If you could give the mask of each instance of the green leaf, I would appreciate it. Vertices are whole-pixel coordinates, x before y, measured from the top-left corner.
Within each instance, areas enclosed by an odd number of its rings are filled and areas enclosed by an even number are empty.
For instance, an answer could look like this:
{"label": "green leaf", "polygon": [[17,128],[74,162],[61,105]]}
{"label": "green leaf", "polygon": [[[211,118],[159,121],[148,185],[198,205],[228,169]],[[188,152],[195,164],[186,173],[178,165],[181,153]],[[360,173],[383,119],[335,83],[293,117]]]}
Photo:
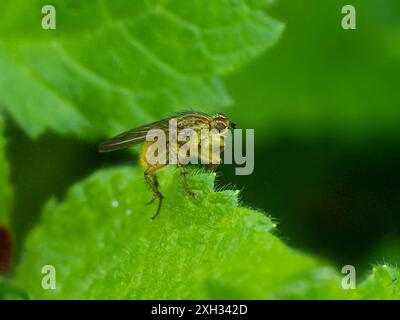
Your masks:
{"label": "green leaf", "polygon": [[11,300],[28,299],[29,297],[24,290],[16,286],[15,285],[11,280],[0,275],[0,300],[7,300],[7,299]]}
{"label": "green leaf", "polygon": [[[190,175],[190,186],[197,193],[194,199],[188,197],[183,191],[181,178],[176,169],[168,168],[160,172],[160,187],[166,198],[160,215],[154,222],[150,218],[155,211],[155,205],[146,205],[152,194],[145,186],[142,170],[135,168],[120,168],[99,172],[71,189],[61,204],[54,199],[46,205],[41,221],[28,238],[23,259],[17,273],[18,284],[29,292],[32,298],[68,299],[79,298],[125,299],[250,298],[350,298],[354,292],[340,288],[340,278],[335,270],[324,263],[289,248],[274,235],[275,224],[265,214],[239,206],[238,191],[226,190],[214,191],[214,174],[194,173]],[[41,288],[42,275],[41,270],[44,265],[54,265],[56,272],[56,290],[45,290]]]}
{"label": "green leaf", "polygon": [[362,299],[400,299],[400,284],[399,282],[400,270],[396,267],[384,264],[384,265],[374,267],[371,274],[365,282],[361,284],[358,297]]}
{"label": "green leaf", "polygon": [[11,207],[12,193],[11,187],[8,180],[9,173],[9,169],[5,153],[5,139],[3,134],[4,128],[4,121],[0,112],[0,224],[7,225],[9,221],[8,217],[9,217]]}
{"label": "green leaf", "polygon": [[[177,172],[169,169],[161,175],[160,184],[166,199],[160,215],[155,221],[150,220],[156,206],[146,206],[151,194],[146,188],[141,170],[125,168],[100,172],[72,189],[64,202],[60,204],[53,200],[46,206],[40,225],[27,240],[26,256],[18,272],[19,283],[28,289],[34,298],[173,298],[260,297],[268,297],[267,292],[274,291],[297,274],[307,274],[314,261],[290,252],[270,231],[274,225],[265,215],[239,206],[236,192],[228,190],[213,193],[214,177],[204,174],[192,176],[190,180],[192,189],[198,194],[193,201],[184,194],[181,183],[181,178]],[[45,265],[52,265],[56,268],[58,289],[54,291],[41,289],[41,268]],[[279,283],[270,276],[280,269],[280,259],[290,259],[288,267],[282,272]]]}
{"label": "green leaf", "polygon": [[259,7],[258,1],[187,0],[131,1],[91,1],[63,0],[53,1],[57,14],[57,30],[42,30],[41,25],[43,2],[38,0],[29,1],[17,0],[3,4],[0,16],[0,97],[9,113],[28,134],[34,137],[48,129],[58,133],[76,135],[87,138],[109,135],[163,116],[174,111],[190,108],[206,111],[221,110],[232,102],[219,76],[230,73],[262,53],[277,40],[282,30],[282,24],[268,17]]}

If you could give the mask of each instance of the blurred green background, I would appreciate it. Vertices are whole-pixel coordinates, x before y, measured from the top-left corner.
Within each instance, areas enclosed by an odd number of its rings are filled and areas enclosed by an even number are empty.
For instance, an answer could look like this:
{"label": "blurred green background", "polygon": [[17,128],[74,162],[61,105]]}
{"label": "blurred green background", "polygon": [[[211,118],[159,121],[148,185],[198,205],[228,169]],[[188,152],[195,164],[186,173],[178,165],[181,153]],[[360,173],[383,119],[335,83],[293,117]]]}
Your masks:
{"label": "blurred green background", "polygon": [[[289,1],[281,0],[268,10],[269,14],[285,23],[286,28],[278,44],[265,54],[238,72],[225,78],[228,90],[234,101],[232,108],[224,110],[241,128],[255,128],[256,149],[254,173],[249,176],[234,176],[234,166],[221,166],[220,184],[234,185],[243,190],[242,197],[244,205],[265,210],[279,222],[279,234],[289,245],[328,259],[338,265],[353,264],[365,271],[374,262],[400,263],[400,128],[400,2],[396,0],[350,1],[357,8],[357,30],[344,31],[341,27],[341,9],[348,1]],[[69,186],[99,168],[121,163],[135,163],[135,159],[127,151],[103,156],[96,153],[96,144],[47,133],[34,141],[25,136],[12,121],[7,121],[8,151],[16,200],[11,223],[17,240],[18,252],[27,233],[37,220],[43,203],[52,195],[62,196]]]}

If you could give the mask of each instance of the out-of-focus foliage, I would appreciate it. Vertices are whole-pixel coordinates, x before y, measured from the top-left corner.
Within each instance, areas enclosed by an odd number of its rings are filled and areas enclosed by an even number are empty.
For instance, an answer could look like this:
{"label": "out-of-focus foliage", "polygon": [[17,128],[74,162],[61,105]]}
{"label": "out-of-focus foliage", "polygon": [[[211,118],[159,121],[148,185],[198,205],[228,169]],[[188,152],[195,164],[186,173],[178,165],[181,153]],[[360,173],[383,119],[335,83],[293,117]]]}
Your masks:
{"label": "out-of-focus foliage", "polygon": [[259,55],[276,41],[282,31],[282,24],[268,17],[259,7],[256,2],[240,0],[230,1],[215,0],[205,3],[201,0],[118,1],[53,1],[57,14],[57,30],[44,30],[40,27],[42,2],[38,0],[30,1],[6,1],[0,13],[0,98],[9,114],[31,137],[36,137],[48,129],[58,133],[71,134],[86,138],[107,136],[153,120],[184,108],[208,111],[222,109],[231,102],[220,77],[231,72]]}
{"label": "out-of-focus foliage", "polygon": [[9,183],[8,179],[9,173],[9,168],[8,164],[6,160],[5,149],[5,139],[3,134],[4,126],[4,120],[0,111],[0,224],[8,224],[8,218],[10,213],[11,205],[12,192]]}
{"label": "out-of-focus foliage", "polygon": [[[398,76],[400,72],[400,2],[396,0],[356,0],[346,3],[340,0],[320,1],[301,0],[297,1],[280,1],[271,13],[286,22],[285,35],[274,49],[249,67],[229,78],[228,87],[233,94],[235,105],[232,115],[237,117],[243,127],[256,129],[259,145],[272,140],[278,135],[295,136],[307,139],[324,135],[329,135],[343,142],[353,143],[379,137],[399,142],[400,94]],[[357,30],[343,30],[341,26],[341,9],[347,3],[355,7],[357,15]]]}
{"label": "out-of-focus foliage", "polygon": [[26,293],[25,291],[20,288],[16,287],[14,283],[8,279],[3,277],[0,274],[0,300],[4,300],[8,299],[12,300],[21,299],[28,299],[29,297]]}
{"label": "out-of-focus foliage", "polygon": [[[156,207],[145,205],[150,193],[146,191],[142,169],[121,168],[99,172],[71,189],[63,202],[50,201],[45,208],[41,222],[33,231],[27,240],[25,257],[19,268],[17,277],[20,285],[28,290],[32,298],[49,298],[172,299],[237,298],[241,299],[300,298],[338,298],[379,297],[382,293],[385,298],[400,298],[399,284],[389,279],[397,278],[397,269],[391,269],[392,275],[376,268],[370,279],[354,292],[341,289],[339,277],[333,269],[312,258],[288,248],[271,231],[275,226],[268,217],[258,212],[238,206],[238,193],[230,190],[214,192],[214,175],[202,173],[190,176],[190,184],[197,197],[193,200],[185,194],[180,182],[182,178],[176,169],[165,170],[161,176],[160,184],[165,195],[165,202],[160,215],[155,221],[149,219]],[[39,271],[45,265],[53,265],[56,271],[57,290],[43,290],[39,285],[43,276]]]}

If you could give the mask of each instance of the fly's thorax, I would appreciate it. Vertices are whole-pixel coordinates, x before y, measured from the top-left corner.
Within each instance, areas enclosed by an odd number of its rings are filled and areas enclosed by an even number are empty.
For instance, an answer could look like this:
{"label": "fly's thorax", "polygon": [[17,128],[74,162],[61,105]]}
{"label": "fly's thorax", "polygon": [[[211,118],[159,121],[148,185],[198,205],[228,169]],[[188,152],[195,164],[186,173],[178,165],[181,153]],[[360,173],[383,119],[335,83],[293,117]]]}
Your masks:
{"label": "fly's thorax", "polygon": [[221,131],[215,128],[210,130],[208,124],[202,123],[194,128],[181,128],[178,130],[175,129],[175,133],[171,135],[171,129],[168,133],[164,132],[151,141],[147,141],[141,158],[141,162],[148,165],[171,164],[175,164],[179,163],[184,164],[196,164],[200,163],[205,164],[217,164],[221,163],[221,154],[224,150],[225,146],[225,139],[230,132],[228,127]]}

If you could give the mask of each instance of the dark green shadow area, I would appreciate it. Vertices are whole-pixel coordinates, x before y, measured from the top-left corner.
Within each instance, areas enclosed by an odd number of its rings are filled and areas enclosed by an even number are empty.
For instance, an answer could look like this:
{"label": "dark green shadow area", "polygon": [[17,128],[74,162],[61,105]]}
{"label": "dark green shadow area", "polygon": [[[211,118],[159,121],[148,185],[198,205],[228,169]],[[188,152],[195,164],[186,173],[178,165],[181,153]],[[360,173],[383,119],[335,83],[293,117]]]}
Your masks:
{"label": "dark green shadow area", "polygon": [[384,262],[400,263],[395,254],[400,234],[400,205],[399,201],[400,187],[400,145],[391,145],[377,140],[363,146],[357,146],[338,143],[332,138],[321,138],[310,141],[295,139],[291,137],[279,137],[271,144],[257,145],[255,157],[255,169],[253,174],[248,176],[235,176],[234,165],[226,165],[221,168],[222,174],[219,180],[220,184],[233,183],[241,190],[243,203],[263,210],[278,220],[279,235],[292,246],[330,259],[339,265],[349,264],[356,265],[362,270],[369,268],[371,263]]}

